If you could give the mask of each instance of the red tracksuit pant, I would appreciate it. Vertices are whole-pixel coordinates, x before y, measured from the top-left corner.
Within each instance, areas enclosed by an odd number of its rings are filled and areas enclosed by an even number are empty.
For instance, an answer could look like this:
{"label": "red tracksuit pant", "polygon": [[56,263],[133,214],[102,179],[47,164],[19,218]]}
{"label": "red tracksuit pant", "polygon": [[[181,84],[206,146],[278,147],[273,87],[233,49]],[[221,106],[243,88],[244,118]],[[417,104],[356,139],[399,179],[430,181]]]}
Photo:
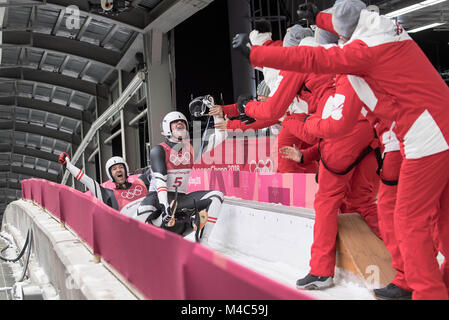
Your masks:
{"label": "red tracksuit pant", "polygon": [[[404,159],[401,166],[394,217],[394,226],[404,264],[404,270],[407,283],[413,291],[413,299],[448,299],[448,291],[444,281],[448,279],[448,269],[446,261],[449,253],[449,172],[448,168],[449,158],[449,150],[418,159]],[[446,259],[443,265],[443,272],[441,272],[436,258],[437,247],[436,243],[440,244],[439,248]],[[435,233],[435,223],[439,232]]]}
{"label": "red tracksuit pant", "polygon": [[376,175],[377,161],[374,153],[370,152],[355,168],[345,175],[336,175],[327,170],[320,161],[318,183],[319,181],[319,187],[315,197],[314,205],[315,213],[314,236],[313,242],[311,250],[310,273],[317,276],[334,276],[335,263],[336,257],[336,242],[338,227],[338,212],[347,197],[348,201],[347,207],[353,207],[349,199],[364,199],[364,201],[358,201],[354,202],[354,208],[357,207],[358,212],[365,212],[365,221],[369,220],[372,226],[369,226],[374,230],[378,230],[377,221],[377,210],[375,205],[378,182],[378,176]]}
{"label": "red tracksuit pant", "polygon": [[441,205],[437,223],[437,236],[435,242],[439,243],[438,244],[439,250],[445,258],[441,266],[441,270],[444,282],[446,286],[449,297],[449,264],[447,259],[449,258],[449,195],[449,187],[447,184],[441,196],[440,206]]}
{"label": "red tracksuit pant", "polygon": [[[397,272],[392,282],[396,285],[405,290],[411,291],[405,279],[403,262],[395,232],[394,225],[394,212],[396,200],[397,189],[397,185],[389,185],[381,182],[379,189],[378,202],[378,218],[382,239],[387,249],[390,253],[392,257],[392,266]],[[400,151],[393,151],[385,154],[381,175],[381,179],[388,181],[397,181],[399,178],[399,174],[402,161],[402,156]]]}
{"label": "red tracksuit pant", "polygon": [[374,152],[373,155],[369,156],[364,163],[354,168],[355,171],[350,182],[349,188],[340,211],[343,213],[352,213],[356,212],[360,214],[365,221],[376,236],[382,239],[378,222],[377,196],[378,192],[380,179],[376,172],[378,165]]}

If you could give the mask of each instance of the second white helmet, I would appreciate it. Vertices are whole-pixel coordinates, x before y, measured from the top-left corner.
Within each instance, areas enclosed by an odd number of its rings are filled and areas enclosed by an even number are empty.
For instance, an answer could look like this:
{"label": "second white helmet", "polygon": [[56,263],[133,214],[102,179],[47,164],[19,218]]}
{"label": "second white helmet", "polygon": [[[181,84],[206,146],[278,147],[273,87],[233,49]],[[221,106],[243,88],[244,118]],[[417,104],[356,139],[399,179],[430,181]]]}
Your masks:
{"label": "second white helmet", "polygon": [[175,111],[168,113],[163,119],[161,125],[161,134],[164,136],[169,137],[172,135],[171,128],[170,126],[172,122],[179,120],[183,120],[186,124],[186,128],[188,132],[189,128],[189,127],[187,119],[182,113],[177,111]]}
{"label": "second white helmet", "polygon": [[112,177],[111,172],[110,170],[113,165],[118,164],[123,164],[125,167],[126,171],[125,173],[128,178],[129,173],[129,169],[128,165],[124,159],[122,157],[118,156],[113,156],[107,161],[105,167],[108,178],[112,181],[114,181]]}

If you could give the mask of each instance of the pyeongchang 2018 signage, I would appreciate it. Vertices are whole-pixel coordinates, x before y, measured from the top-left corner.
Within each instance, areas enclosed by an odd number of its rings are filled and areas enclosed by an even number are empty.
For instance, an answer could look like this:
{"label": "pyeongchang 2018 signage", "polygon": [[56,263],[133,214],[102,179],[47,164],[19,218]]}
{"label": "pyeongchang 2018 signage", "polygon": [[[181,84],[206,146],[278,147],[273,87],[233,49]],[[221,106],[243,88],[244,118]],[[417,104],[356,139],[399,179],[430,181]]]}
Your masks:
{"label": "pyeongchang 2018 signage", "polygon": [[[204,153],[200,156],[195,157],[194,164],[194,169],[199,170],[228,171],[244,171],[264,173],[272,173],[277,172],[278,147],[277,138],[258,137],[255,130],[250,129],[248,130],[228,130],[226,139],[210,151]],[[200,122],[194,121],[193,126],[193,139],[192,141],[194,150],[202,150],[201,146],[206,144],[204,141],[209,141],[206,143],[213,143],[213,137],[210,142],[209,139],[214,133],[216,129],[208,129],[203,139],[200,128]]]}

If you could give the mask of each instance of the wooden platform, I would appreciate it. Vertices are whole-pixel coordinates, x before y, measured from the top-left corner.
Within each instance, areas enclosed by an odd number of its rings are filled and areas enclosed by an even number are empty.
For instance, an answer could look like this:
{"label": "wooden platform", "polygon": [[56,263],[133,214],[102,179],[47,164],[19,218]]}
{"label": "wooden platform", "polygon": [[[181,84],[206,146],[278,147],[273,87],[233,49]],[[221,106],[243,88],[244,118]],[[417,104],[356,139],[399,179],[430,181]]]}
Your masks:
{"label": "wooden platform", "polygon": [[376,288],[385,286],[391,282],[397,272],[392,267],[392,262],[391,255],[387,250],[384,244],[372,231],[360,215],[356,213],[339,214],[338,221],[337,252],[337,259],[336,263],[339,268],[352,272],[369,288]]}

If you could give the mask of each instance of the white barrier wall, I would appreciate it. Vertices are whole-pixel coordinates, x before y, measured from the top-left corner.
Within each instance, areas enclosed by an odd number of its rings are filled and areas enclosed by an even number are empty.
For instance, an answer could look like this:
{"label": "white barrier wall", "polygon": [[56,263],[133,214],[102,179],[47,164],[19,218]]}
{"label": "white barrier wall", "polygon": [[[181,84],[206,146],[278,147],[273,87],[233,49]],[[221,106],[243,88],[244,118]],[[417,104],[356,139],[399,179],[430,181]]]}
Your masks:
{"label": "white barrier wall", "polygon": [[[255,257],[269,261],[285,263],[294,267],[302,267],[310,258],[310,248],[313,238],[313,214],[311,210],[297,208],[293,209],[274,205],[266,205],[257,207],[256,203],[247,201],[236,201],[229,200],[224,203],[220,217],[211,237],[211,241],[219,246]],[[271,207],[276,210],[269,211]]]}

